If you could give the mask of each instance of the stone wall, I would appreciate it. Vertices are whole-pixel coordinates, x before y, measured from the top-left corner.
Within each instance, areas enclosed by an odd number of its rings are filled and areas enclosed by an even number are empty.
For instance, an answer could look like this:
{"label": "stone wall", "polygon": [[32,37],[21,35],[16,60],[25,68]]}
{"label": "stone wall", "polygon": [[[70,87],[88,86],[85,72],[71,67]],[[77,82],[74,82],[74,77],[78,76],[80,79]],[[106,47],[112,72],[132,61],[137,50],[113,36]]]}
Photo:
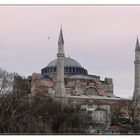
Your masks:
{"label": "stone wall", "polygon": [[31,93],[33,96],[39,94],[47,94],[53,91],[54,91],[54,85],[52,80],[50,79],[41,79],[41,75],[34,73],[32,74],[31,83]]}
{"label": "stone wall", "polygon": [[[113,86],[112,79],[106,78],[105,77],[104,81],[100,81],[100,77],[99,76],[91,75],[88,77],[92,79],[72,79],[68,77],[65,77],[65,82],[66,94],[78,94],[83,95],[81,94],[86,94],[87,90],[90,88],[91,92],[92,91],[98,92],[97,93],[93,93],[93,95],[98,93],[99,95],[104,95],[106,96],[113,95]],[[54,93],[54,91],[56,83],[56,75],[52,75],[50,79],[42,79],[40,74],[33,73],[31,77],[31,91],[33,95],[37,94],[42,87],[42,91],[44,87],[45,91],[48,90],[46,93]]]}

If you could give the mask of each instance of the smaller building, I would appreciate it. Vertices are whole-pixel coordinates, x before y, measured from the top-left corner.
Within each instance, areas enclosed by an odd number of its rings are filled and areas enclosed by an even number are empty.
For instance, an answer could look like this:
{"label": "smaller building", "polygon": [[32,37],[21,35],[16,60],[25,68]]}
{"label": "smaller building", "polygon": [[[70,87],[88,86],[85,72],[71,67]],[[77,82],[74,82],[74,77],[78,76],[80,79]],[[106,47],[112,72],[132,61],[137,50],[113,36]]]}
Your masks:
{"label": "smaller building", "polygon": [[90,116],[89,123],[91,123],[92,127],[99,126],[103,127],[104,128],[109,125],[111,124],[110,113],[111,104],[107,103],[108,102],[103,102],[99,100],[93,99],[94,100],[84,101],[86,102],[81,105],[81,109],[86,111],[89,116]]}

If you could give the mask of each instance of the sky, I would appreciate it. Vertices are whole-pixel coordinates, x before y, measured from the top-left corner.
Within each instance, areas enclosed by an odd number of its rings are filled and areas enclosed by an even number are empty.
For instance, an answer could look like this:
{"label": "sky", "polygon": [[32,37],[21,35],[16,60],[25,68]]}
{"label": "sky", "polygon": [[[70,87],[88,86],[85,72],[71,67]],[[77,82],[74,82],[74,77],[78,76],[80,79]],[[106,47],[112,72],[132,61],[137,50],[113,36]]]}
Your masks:
{"label": "sky", "polygon": [[89,74],[101,76],[102,81],[106,77],[113,78],[114,88],[114,94],[117,96],[128,98],[133,95],[134,85],[134,58],[135,52],[134,52],[136,41],[137,36],[140,36],[140,6],[78,6],[72,6],[69,5],[65,6],[0,6],[0,67],[10,72],[16,72],[23,76],[27,76],[32,74],[33,72],[40,73],[41,69],[45,67],[51,60],[56,59],[58,37],[61,25],[62,25],[65,45],[65,54],[78,61],[83,67],[87,69]]}

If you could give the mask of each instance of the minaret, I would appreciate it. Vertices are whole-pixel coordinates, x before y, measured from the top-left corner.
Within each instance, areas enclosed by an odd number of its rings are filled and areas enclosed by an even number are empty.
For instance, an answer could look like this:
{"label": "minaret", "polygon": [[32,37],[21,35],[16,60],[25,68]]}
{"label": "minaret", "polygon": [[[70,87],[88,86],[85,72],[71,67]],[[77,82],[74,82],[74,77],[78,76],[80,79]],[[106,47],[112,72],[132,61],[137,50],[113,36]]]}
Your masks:
{"label": "minaret", "polygon": [[135,83],[134,88],[133,100],[137,100],[140,99],[140,49],[138,37],[137,38],[135,50],[135,62],[134,60],[135,68],[135,82],[134,85]]}
{"label": "minaret", "polygon": [[62,30],[62,28],[61,26],[58,42],[58,46],[57,61],[57,79],[56,88],[55,95],[57,96],[61,96],[59,97],[65,96],[66,90],[65,92],[64,79],[64,60],[65,56],[64,49],[64,42]]}

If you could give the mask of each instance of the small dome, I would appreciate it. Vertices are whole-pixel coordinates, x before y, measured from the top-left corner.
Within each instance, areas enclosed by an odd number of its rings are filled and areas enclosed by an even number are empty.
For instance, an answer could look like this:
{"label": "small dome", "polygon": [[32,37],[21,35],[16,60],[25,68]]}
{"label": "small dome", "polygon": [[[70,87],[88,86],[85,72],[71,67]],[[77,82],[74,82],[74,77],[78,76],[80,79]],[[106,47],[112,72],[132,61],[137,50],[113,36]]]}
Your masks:
{"label": "small dome", "polygon": [[[68,57],[65,57],[64,62],[64,67],[82,67],[80,64],[80,63],[73,59]],[[56,59],[52,61],[46,66],[49,67],[53,67],[57,66],[57,59]]]}

